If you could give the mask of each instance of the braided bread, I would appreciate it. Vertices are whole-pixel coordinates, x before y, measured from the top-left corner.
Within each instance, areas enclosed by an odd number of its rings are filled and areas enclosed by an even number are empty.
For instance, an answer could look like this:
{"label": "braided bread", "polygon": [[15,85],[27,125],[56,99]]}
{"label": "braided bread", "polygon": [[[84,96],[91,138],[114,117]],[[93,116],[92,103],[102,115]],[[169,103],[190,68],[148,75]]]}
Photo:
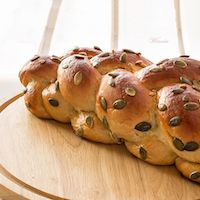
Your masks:
{"label": "braided bread", "polygon": [[175,58],[162,60],[160,63],[154,64],[140,54],[127,49],[121,51],[103,52],[99,47],[89,48],[76,48],[59,57],[55,56],[36,56],[27,62],[20,72],[19,77],[22,83],[27,89],[27,91],[24,96],[25,104],[30,112],[40,118],[53,119],[63,123],[67,123],[71,122],[74,132],[78,136],[97,142],[109,144],[124,144],[131,153],[137,157],[149,163],[157,165],[169,165],[174,164],[181,173],[191,180],[200,183],[200,67],[200,61],[192,59],[185,55]]}

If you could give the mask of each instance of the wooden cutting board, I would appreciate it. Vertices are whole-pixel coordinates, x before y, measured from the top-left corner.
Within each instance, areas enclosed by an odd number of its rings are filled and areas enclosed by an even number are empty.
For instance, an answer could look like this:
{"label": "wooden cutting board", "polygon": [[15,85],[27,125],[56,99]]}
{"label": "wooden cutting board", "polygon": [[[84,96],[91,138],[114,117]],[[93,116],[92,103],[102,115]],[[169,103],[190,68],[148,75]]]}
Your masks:
{"label": "wooden cutting board", "polygon": [[10,197],[7,199],[47,199],[100,200],[121,200],[125,199],[146,200],[156,199],[163,200],[177,200],[200,199],[200,185],[189,181],[181,176],[174,166],[154,166],[146,163],[136,158],[129,153],[123,145],[107,145],[91,142],[80,138],[74,135],[70,126],[65,124],[61,124],[51,120],[42,120],[37,118],[27,111],[22,98],[9,105],[0,114],[0,197]]}

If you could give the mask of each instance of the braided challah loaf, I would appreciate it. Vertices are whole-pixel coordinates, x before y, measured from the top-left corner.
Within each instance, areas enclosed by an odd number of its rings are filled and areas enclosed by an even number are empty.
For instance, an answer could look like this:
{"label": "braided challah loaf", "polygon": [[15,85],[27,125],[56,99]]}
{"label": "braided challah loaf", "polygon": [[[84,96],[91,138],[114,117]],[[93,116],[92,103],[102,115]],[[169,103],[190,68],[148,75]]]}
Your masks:
{"label": "braided challah loaf", "polygon": [[79,48],[77,47],[60,57],[55,56],[47,57],[36,56],[29,61],[22,69],[19,74],[20,80],[27,90],[24,96],[27,108],[35,115],[41,118],[52,119],[65,123],[71,122],[75,134],[93,141],[111,144],[113,143],[120,144],[124,143],[128,150],[135,156],[152,164],[161,165],[170,165],[175,163],[178,170],[185,176],[194,181],[200,183],[200,67],[200,61],[191,59],[187,56],[181,56],[177,58],[163,60],[156,65],[139,54],[127,49],[121,51],[103,52],[99,47],[89,48]]}

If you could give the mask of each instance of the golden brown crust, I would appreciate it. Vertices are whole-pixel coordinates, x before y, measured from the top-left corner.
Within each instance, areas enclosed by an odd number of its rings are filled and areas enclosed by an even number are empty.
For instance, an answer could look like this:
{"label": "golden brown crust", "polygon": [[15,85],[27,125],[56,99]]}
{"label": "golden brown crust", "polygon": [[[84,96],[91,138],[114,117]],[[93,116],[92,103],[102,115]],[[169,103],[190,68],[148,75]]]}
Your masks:
{"label": "golden brown crust", "polygon": [[[124,142],[128,150],[136,156],[152,164],[161,165],[168,165],[173,164],[175,159],[177,168],[188,178],[200,183],[200,89],[200,61],[191,59],[187,56],[182,56],[178,58],[166,59],[155,65],[138,53],[133,52],[126,50],[108,53],[102,51],[98,48],[76,48],[61,57],[53,56],[49,57],[45,56],[42,57],[36,56],[28,62],[22,69],[19,74],[20,79],[23,85],[27,87],[27,91],[24,96],[26,105],[30,111],[38,117],[50,119],[53,118],[61,122],[71,122],[76,134],[93,141],[105,143],[116,143],[120,144]],[[176,159],[178,155],[180,158]]]}
{"label": "golden brown crust", "polygon": [[98,142],[109,144],[115,143],[115,141],[111,138],[110,134],[110,130],[106,129],[98,118],[94,112],[80,112],[72,118],[71,123],[76,135],[80,136],[93,141]]}
{"label": "golden brown crust", "polygon": [[75,114],[75,111],[71,104],[66,101],[62,96],[59,90],[59,85],[57,81],[56,83],[52,83],[49,87],[45,88],[42,92],[42,95],[44,106],[49,114],[50,114],[52,118],[60,122],[64,122],[65,123],[70,122],[70,118]]}
{"label": "golden brown crust", "polygon": [[184,77],[188,79],[189,81],[196,80],[200,80],[200,61],[199,61],[185,57],[177,57],[179,58],[167,59],[163,60],[165,61],[159,63],[156,65],[154,64],[143,69],[142,69],[135,74],[138,79],[144,84],[144,86],[150,89],[159,89],[165,86],[171,85],[171,84],[175,83],[179,83],[181,82],[180,77]]}
{"label": "golden brown crust", "polygon": [[159,116],[162,123],[163,132],[167,138],[166,138],[173,150],[181,157],[193,162],[200,162],[200,116],[200,104],[199,106],[200,93],[192,88],[192,86],[184,84],[176,84],[176,85],[165,87],[159,91],[158,96],[158,105],[165,105],[165,109],[159,112]]}
{"label": "golden brown crust", "polygon": [[101,53],[102,51],[99,47],[95,46],[93,47],[95,48],[80,47],[76,47],[73,49],[67,52],[63,57],[64,58],[66,58],[70,56],[70,55],[79,54],[84,55],[88,57],[90,59],[95,56]]}
{"label": "golden brown crust", "polygon": [[46,83],[42,84],[38,83],[39,82],[31,81],[33,82],[29,82],[27,86],[27,90],[25,94],[24,95],[25,104],[29,111],[33,114],[40,118],[45,118],[50,119],[52,118],[46,110],[43,103],[42,97],[41,93],[42,94],[43,89],[47,86]]}
{"label": "golden brown crust", "polygon": [[[102,80],[97,97],[96,102],[96,108],[97,116],[102,120],[105,118],[108,122],[111,131],[120,137],[129,141],[134,141],[138,134],[144,135],[144,132],[139,131],[135,129],[136,125],[142,122],[150,124],[152,131],[156,125],[155,121],[154,106],[155,97],[149,95],[150,91],[142,86],[138,80],[134,77],[132,73],[125,71],[127,70],[115,70],[110,73],[105,75]],[[115,84],[112,87],[112,81]],[[115,78],[114,75],[118,75]],[[140,126],[145,126],[145,124],[143,125]]]}
{"label": "golden brown crust", "polygon": [[32,59],[27,62],[19,73],[19,76],[20,80],[25,87],[29,82],[34,81],[43,82],[41,83],[48,82],[46,83],[54,82],[56,82],[55,81],[57,77],[57,72],[58,64],[59,64],[55,59],[51,59],[51,57],[43,56],[34,56]]}
{"label": "golden brown crust", "polygon": [[200,183],[200,164],[198,163],[196,163],[190,162],[181,158],[177,158],[175,162],[176,166],[177,169],[186,177],[193,181]]}
{"label": "golden brown crust", "polygon": [[98,72],[97,70],[92,67],[90,62],[86,56],[74,55],[71,56],[63,60],[59,66],[58,73],[58,80],[60,87],[60,89],[61,93],[65,100],[72,104],[75,109],[78,110],[89,111],[93,111],[95,110],[95,106],[96,94],[98,90],[101,78],[101,76]]}
{"label": "golden brown crust", "polygon": [[106,53],[104,52],[92,58],[91,60],[93,67],[97,69],[101,74],[105,74],[115,69],[119,69],[119,68],[128,70],[129,71],[134,72],[142,68],[151,64],[152,64],[152,62],[143,57],[140,53],[132,53],[125,50],[126,51],[112,51],[111,53],[107,52]]}
{"label": "golden brown crust", "polygon": [[174,164],[174,162],[177,156],[176,155],[169,147],[169,146],[157,139],[159,138],[154,135],[152,136],[146,137],[142,140],[134,143],[130,142],[125,142],[127,148],[132,154],[141,159],[149,163],[157,165],[169,165]]}

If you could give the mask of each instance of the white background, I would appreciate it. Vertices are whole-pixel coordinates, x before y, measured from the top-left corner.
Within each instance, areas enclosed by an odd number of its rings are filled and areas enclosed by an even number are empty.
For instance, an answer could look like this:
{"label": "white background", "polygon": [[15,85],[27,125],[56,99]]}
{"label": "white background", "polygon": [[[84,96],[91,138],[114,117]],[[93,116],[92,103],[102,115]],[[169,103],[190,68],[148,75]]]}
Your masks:
{"label": "white background", "polygon": [[[167,57],[174,57],[179,55],[177,40],[175,19],[174,0],[119,0],[119,49],[124,48],[129,48],[135,51],[141,51],[145,57],[155,62]],[[17,79],[18,72],[25,62],[37,52],[42,38],[52,1],[48,0],[0,0],[1,5],[0,8],[0,81],[7,79]],[[50,49],[50,54],[60,54],[75,46],[86,46],[91,47],[95,45],[99,46],[104,50],[110,50],[111,30],[111,0],[63,0],[55,28]],[[181,14],[183,29],[183,36],[186,53],[197,59],[200,57],[200,0],[181,0]]]}

